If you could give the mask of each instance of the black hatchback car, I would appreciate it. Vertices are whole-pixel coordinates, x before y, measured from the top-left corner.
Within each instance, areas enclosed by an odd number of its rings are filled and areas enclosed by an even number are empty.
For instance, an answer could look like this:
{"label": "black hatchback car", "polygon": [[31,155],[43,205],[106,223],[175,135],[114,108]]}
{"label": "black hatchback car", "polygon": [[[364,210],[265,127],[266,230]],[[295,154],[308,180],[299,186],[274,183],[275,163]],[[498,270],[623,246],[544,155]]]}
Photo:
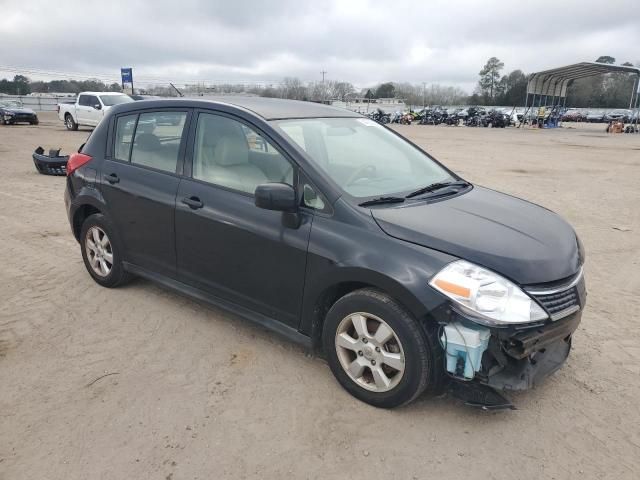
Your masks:
{"label": "black hatchback car", "polygon": [[115,106],[93,132],[85,145],[69,158],[65,201],[73,234],[79,242],[87,271],[99,285],[114,287],[138,275],[232,311],[322,352],[341,385],[356,397],[375,406],[394,407],[409,402],[426,390],[436,391],[447,385],[476,386],[489,391],[527,389],[561,366],[567,356],[585,301],[582,246],[572,228],[556,214],[536,205],[465,181],[419,148],[385,126],[353,112],[317,104],[276,99],[227,97],[220,101],[186,100],[151,100]]}

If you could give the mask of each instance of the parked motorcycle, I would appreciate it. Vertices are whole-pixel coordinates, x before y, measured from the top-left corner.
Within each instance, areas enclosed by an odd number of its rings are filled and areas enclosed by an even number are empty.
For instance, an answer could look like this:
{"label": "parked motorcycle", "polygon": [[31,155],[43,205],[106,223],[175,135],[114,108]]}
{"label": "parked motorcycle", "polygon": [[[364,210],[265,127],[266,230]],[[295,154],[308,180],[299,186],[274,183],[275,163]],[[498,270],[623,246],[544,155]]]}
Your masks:
{"label": "parked motorcycle", "polygon": [[482,125],[485,127],[501,128],[505,128],[510,122],[507,117],[503,112],[496,110],[490,110],[486,115],[482,117]]}
{"label": "parked motorcycle", "polygon": [[368,117],[377,122],[382,124],[386,124],[390,123],[391,119],[391,115],[383,111],[382,109],[378,108],[376,111],[369,114]]}

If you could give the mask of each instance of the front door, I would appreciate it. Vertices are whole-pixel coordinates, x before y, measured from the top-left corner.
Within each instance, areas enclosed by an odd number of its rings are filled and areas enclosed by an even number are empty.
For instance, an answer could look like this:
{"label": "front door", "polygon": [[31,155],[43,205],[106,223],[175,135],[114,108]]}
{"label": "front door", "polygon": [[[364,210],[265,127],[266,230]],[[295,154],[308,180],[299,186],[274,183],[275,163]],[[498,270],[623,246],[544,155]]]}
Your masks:
{"label": "front door", "polygon": [[94,105],[98,100],[96,96],[90,95],[79,95],[76,109],[77,123],[83,125],[94,125],[93,120]]}
{"label": "front door", "polygon": [[272,182],[294,184],[295,170],[291,162],[287,159],[253,128],[230,116],[200,112],[195,131],[192,158],[192,178],[185,178],[180,182],[176,203],[176,244],[179,279],[187,283],[297,328],[304,285],[307,249],[313,215],[303,213],[300,228],[291,228],[283,225],[283,213],[260,209],[254,205],[254,192],[257,185]]}
{"label": "front door", "polygon": [[102,167],[102,193],[109,208],[110,218],[114,221],[120,240],[124,243],[125,260],[144,268],[168,276],[175,277],[176,269],[174,217],[176,194],[180,180],[177,174],[183,157],[189,113],[185,111],[164,111],[118,116],[115,123],[115,138],[111,158],[105,160]]}

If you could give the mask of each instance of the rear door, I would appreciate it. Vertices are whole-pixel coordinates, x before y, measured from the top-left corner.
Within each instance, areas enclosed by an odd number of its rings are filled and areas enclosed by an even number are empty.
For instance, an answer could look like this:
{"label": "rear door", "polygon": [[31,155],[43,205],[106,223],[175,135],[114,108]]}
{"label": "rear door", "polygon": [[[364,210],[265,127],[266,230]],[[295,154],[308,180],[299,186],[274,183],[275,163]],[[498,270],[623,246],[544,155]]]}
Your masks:
{"label": "rear door", "polygon": [[179,185],[190,115],[189,109],[153,111],[121,115],[115,118],[112,134],[113,141],[107,158],[102,167],[102,192],[109,209],[110,216],[115,225],[125,250],[125,260],[148,270],[168,276],[175,276],[176,266],[174,220],[176,193]]}
{"label": "rear door", "polygon": [[294,165],[255,128],[233,117],[203,110],[198,115],[189,150],[193,160],[192,178],[184,177],[180,184],[176,205],[176,241],[179,278],[184,282],[297,328],[304,284],[307,249],[312,219],[312,214],[303,211],[300,228],[289,228],[283,222],[283,213],[260,209],[254,205],[254,192],[257,185],[272,182],[295,184],[297,174]]}

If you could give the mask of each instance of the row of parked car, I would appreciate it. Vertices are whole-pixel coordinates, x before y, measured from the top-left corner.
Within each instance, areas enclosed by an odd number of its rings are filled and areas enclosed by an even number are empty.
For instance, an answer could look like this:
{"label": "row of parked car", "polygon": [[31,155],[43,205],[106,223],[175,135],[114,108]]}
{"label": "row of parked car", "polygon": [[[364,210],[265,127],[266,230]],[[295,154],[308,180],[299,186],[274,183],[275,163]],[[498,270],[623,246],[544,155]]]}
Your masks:
{"label": "row of parked car", "polygon": [[627,123],[635,122],[638,118],[639,112],[626,109],[618,109],[607,112],[603,111],[586,111],[573,108],[569,108],[562,116],[562,121],[573,122],[606,123],[620,121]]}
{"label": "row of parked car", "polygon": [[390,123],[435,125],[442,124],[452,125],[506,127],[511,125],[539,123],[543,117],[545,123],[562,121],[571,122],[607,123],[620,121],[624,123],[634,123],[638,120],[640,112],[626,109],[619,109],[608,111],[588,111],[575,108],[563,109],[556,107],[547,107],[541,110],[537,107],[526,109],[502,108],[498,107],[490,108],[475,106],[460,108],[448,108],[440,106],[431,106],[416,110],[400,111],[389,113],[379,109],[368,114],[370,118],[384,124]]}

